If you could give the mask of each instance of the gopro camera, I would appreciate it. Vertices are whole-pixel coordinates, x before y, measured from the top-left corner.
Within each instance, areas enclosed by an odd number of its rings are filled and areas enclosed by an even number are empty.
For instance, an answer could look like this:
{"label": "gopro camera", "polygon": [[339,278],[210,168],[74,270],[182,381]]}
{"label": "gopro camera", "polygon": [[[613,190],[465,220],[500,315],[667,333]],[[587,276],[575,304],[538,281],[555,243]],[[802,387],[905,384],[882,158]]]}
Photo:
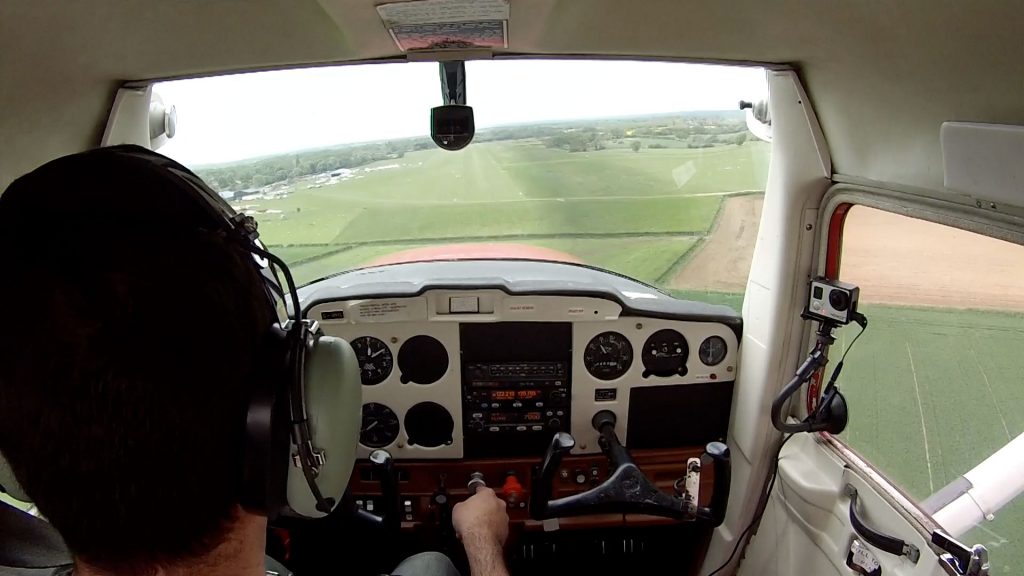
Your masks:
{"label": "gopro camera", "polygon": [[857,308],[859,297],[859,287],[852,284],[836,280],[830,280],[823,278],[811,279],[808,294],[808,303],[804,315],[809,318],[824,322],[828,322],[840,325],[846,325],[857,318]]}

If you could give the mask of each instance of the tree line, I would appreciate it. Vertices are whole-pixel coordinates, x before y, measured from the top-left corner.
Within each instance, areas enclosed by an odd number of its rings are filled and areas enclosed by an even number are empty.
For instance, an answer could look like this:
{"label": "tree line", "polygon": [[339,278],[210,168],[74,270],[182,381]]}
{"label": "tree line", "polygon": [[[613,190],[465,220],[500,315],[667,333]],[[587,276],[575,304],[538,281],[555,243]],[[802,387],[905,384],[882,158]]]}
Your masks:
{"label": "tree line", "polygon": [[[478,131],[475,142],[534,139],[547,147],[574,152],[597,151],[609,148],[629,148],[638,153],[643,148],[707,148],[720,145],[740,144],[753,137],[747,131],[742,114],[737,112],[694,112],[638,118],[625,118],[499,127]],[[218,191],[256,189],[309,176],[356,168],[380,161],[399,159],[409,152],[434,148],[434,144],[427,136],[378,142],[355,144],[279,155],[220,166],[202,167],[195,171]]]}

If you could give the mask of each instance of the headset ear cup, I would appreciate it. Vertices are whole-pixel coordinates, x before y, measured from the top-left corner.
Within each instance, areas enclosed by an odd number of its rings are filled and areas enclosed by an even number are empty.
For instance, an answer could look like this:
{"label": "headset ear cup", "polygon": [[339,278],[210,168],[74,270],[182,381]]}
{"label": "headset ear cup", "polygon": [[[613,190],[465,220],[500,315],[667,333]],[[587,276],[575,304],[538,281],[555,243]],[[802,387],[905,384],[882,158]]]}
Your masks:
{"label": "headset ear cup", "polygon": [[287,505],[286,488],[290,463],[290,431],[287,396],[282,390],[281,383],[286,377],[283,361],[287,344],[287,334],[280,325],[274,324],[267,336],[267,351],[264,358],[268,363],[259,367],[262,376],[256,380],[246,417],[246,442],[243,455],[244,467],[241,497],[242,506],[252,512],[266,515],[272,519]]}
{"label": "headset ear cup", "polygon": [[[336,503],[340,502],[345,491],[354,465],[361,421],[362,389],[357,357],[348,342],[335,337],[318,336],[306,353],[304,381],[306,408],[312,442],[315,449],[324,453],[325,462],[316,478],[316,483],[324,498],[333,498]],[[313,518],[322,517],[327,514],[317,510],[316,503],[301,469],[290,465],[288,473],[287,492],[288,504],[297,515]],[[292,454],[298,451],[292,444]]]}
{"label": "headset ear cup", "polygon": [[0,489],[19,501],[31,502],[27,494],[18,482],[8,462],[4,459],[2,454],[0,454]]}

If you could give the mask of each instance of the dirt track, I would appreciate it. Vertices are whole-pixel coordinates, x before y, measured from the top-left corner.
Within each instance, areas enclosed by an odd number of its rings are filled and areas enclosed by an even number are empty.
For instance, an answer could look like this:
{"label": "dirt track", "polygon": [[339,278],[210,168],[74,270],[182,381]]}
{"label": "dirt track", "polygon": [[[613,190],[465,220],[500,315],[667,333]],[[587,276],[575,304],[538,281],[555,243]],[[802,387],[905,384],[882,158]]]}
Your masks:
{"label": "dirt track", "polygon": [[[1024,311],[1024,247],[971,233],[864,207],[857,207],[850,212],[845,223],[841,278],[862,286],[862,302]],[[744,292],[763,204],[761,196],[743,196],[726,199],[717,226],[690,261],[671,282],[671,288],[733,292]]]}
{"label": "dirt track", "polygon": [[763,197],[759,194],[726,198],[715,228],[686,265],[670,283],[670,288],[693,290],[705,290],[736,293],[745,291],[760,219]]}
{"label": "dirt track", "polygon": [[841,268],[841,278],[862,286],[862,300],[868,302],[968,308],[1024,310],[1024,247],[1015,244],[936,224],[863,207],[856,207],[849,212],[844,229],[844,244]]}

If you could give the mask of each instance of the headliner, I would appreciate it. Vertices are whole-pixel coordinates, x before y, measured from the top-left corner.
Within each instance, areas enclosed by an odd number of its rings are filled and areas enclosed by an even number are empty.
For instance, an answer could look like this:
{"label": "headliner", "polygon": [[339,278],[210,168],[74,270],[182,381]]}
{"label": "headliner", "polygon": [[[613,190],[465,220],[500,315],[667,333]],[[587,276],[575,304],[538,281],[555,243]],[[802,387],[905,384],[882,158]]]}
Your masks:
{"label": "headliner", "polygon": [[[1024,3],[1005,0],[905,0],[897,3],[856,0],[734,0],[730,2],[667,0],[628,2],[620,0],[510,0],[509,53],[527,55],[606,55],[770,63],[793,66],[799,71],[829,144],[836,174],[934,189],[942,188],[942,163],[939,142],[939,124],[947,120],[1024,124],[1024,57],[1019,31],[1024,28]],[[0,11],[0,186],[52,157],[97,145],[116,90],[122,82],[318,63],[403,58],[382,24],[370,0],[95,0],[68,2],[61,0],[3,0]]]}

